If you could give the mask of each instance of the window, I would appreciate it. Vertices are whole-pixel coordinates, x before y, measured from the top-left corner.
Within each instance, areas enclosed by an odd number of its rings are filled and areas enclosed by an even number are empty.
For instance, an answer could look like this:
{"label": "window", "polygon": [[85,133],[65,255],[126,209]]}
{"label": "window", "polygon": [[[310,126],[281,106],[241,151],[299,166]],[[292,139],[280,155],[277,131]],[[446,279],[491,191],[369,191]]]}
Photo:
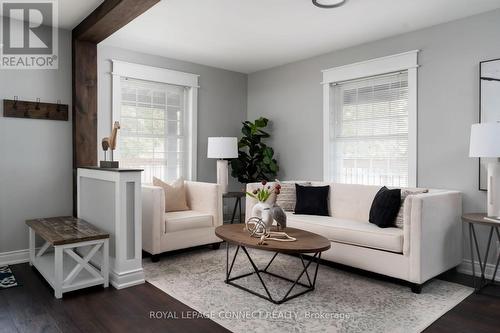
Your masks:
{"label": "window", "polygon": [[[395,66],[390,65],[398,56],[376,59],[377,66],[370,66],[370,62],[361,63],[332,70],[324,74],[327,79],[325,83],[325,139],[325,179],[340,183],[395,186],[400,187],[416,186],[416,52],[415,55],[415,66],[403,67],[397,60]],[[385,60],[385,66],[381,66],[380,60]],[[399,69],[394,72],[388,72],[389,69]],[[376,73],[379,66],[382,73]]]}
{"label": "window", "polygon": [[174,180],[187,174],[186,166],[185,135],[187,131],[185,118],[185,88],[173,85],[126,78],[121,77],[121,115],[120,119],[121,129],[118,145],[120,149],[120,162],[123,167],[144,169],[143,176],[143,182],[150,182],[153,176],[161,179]]}
{"label": "window", "polygon": [[180,177],[190,180],[196,179],[196,126],[198,75],[113,60],[113,121],[119,121],[121,126],[118,138],[118,143],[115,157],[120,161],[120,166],[124,168],[143,168],[142,183],[151,183],[154,176],[166,180],[174,180]]}
{"label": "window", "polygon": [[332,86],[334,101],[331,118],[333,130],[331,132],[331,172],[334,181],[344,183],[401,186],[408,186],[408,85],[407,72],[403,73],[379,76],[361,80],[336,84]]}

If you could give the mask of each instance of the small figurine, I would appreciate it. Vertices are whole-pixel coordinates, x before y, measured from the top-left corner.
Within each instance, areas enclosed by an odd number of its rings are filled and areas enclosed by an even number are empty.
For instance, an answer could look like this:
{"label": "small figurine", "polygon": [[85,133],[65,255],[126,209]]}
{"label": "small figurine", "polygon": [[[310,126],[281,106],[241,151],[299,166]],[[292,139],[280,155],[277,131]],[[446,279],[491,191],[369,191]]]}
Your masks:
{"label": "small figurine", "polygon": [[[117,168],[119,167],[119,163],[118,161],[114,161],[114,158],[113,153],[116,148],[117,142],[117,137],[118,131],[120,128],[120,123],[117,121],[115,121],[113,127],[110,137],[106,137],[102,139],[102,142],[101,142],[104,153],[104,158],[105,160],[100,162],[100,167],[103,168]],[[111,161],[107,161],[106,153],[109,148],[111,151],[110,156],[111,154]]]}

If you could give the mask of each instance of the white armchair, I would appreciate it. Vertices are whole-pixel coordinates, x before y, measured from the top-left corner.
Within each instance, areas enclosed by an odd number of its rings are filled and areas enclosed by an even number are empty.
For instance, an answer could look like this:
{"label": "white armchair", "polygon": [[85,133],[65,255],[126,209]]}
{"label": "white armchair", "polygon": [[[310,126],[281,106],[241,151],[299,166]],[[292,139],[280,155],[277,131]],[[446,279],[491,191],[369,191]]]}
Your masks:
{"label": "white armchair", "polygon": [[219,248],[221,240],[215,234],[214,229],[223,223],[222,206],[222,194],[217,184],[186,181],[187,202],[190,210],[165,213],[165,196],[163,188],[155,186],[142,185],[142,228],[143,250],[151,254],[153,262],[158,260],[158,254],[169,251],[202,245],[211,244],[215,248]]}

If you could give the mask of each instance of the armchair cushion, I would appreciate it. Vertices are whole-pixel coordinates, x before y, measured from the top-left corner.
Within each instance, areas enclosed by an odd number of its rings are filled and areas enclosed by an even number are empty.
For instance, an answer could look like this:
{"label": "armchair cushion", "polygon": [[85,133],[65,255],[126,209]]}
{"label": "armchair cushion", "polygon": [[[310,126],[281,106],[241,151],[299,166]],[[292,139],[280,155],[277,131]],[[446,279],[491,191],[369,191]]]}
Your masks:
{"label": "armchair cushion", "polygon": [[194,229],[209,227],[213,227],[213,216],[209,214],[195,211],[191,210],[183,211],[169,212],[165,213],[165,223],[166,233],[174,232],[183,230]]}
{"label": "armchair cushion", "polygon": [[163,188],[165,195],[165,212],[184,211],[189,210],[186,199],[186,192],[183,178],[179,178],[171,184],[169,184],[153,176],[153,185],[158,186]]}

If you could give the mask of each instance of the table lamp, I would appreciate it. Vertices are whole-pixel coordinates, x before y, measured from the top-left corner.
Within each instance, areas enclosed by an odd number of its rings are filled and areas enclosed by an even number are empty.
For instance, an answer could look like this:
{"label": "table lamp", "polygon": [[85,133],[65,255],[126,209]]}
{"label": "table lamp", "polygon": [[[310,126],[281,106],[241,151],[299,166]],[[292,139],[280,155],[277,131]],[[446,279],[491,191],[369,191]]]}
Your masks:
{"label": "table lamp", "polygon": [[473,124],[471,128],[470,147],[469,157],[475,157],[496,158],[496,160],[488,163],[487,188],[487,212],[489,216],[500,217],[500,158],[500,122],[488,122],[486,123]]}
{"label": "table lamp", "polygon": [[207,157],[217,159],[217,182],[221,188],[222,193],[227,193],[228,187],[228,163],[227,159],[238,158],[238,141],[236,137],[209,137],[208,140]]}

